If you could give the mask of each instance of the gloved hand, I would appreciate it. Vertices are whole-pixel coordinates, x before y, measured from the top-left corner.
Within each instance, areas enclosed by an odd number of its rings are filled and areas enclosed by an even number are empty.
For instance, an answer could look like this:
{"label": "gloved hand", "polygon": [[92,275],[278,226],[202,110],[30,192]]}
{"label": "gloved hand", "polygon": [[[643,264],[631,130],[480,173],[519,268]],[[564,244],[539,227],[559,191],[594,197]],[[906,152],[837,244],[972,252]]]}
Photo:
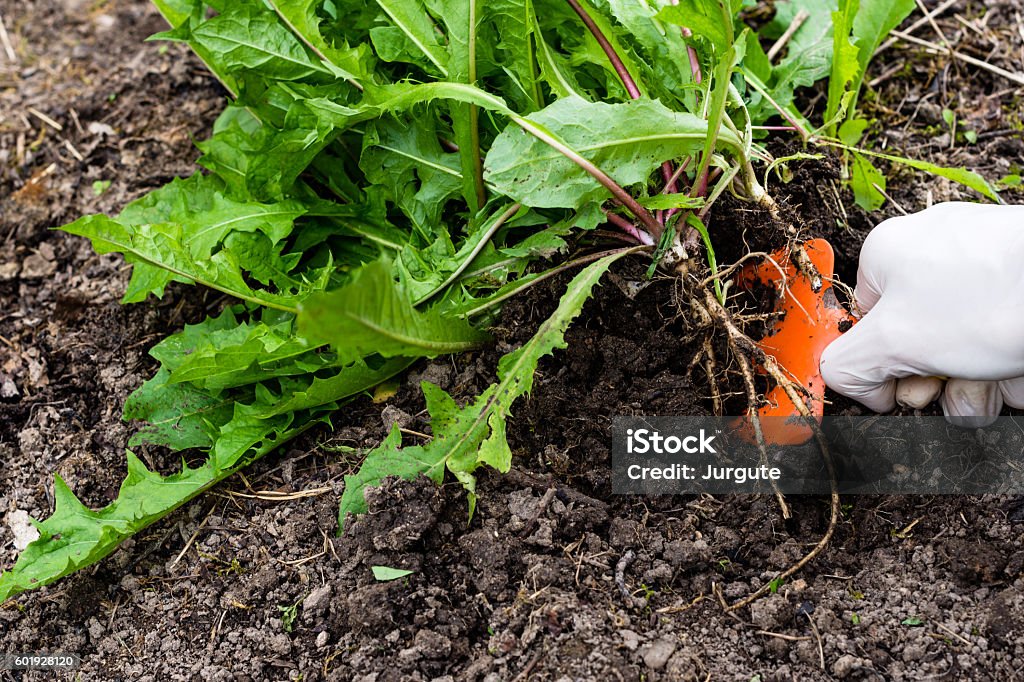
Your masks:
{"label": "gloved hand", "polygon": [[861,249],[855,296],[864,318],[825,349],[819,366],[827,386],[881,414],[893,410],[898,400],[903,406],[920,408],[940,395],[943,412],[952,422],[967,426],[983,426],[993,422],[1004,404],[1024,409],[1024,207],[955,203],[939,204],[921,212],[884,221],[869,234]]}

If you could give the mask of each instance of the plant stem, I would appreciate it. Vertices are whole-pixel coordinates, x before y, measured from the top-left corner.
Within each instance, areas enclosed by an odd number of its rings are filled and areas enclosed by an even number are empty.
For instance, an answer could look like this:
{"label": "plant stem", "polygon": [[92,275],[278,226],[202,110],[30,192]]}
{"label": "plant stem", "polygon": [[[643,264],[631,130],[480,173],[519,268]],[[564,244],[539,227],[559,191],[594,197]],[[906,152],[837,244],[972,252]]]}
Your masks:
{"label": "plant stem", "polygon": [[[635,100],[641,98],[641,91],[619,55],[589,14],[583,7],[578,0],[567,0],[568,3],[577,14],[603,50],[616,73],[619,77],[631,99]],[[662,164],[662,173],[667,185],[673,184],[671,180],[674,174],[671,163],[667,161]],[[675,190],[674,185],[668,191],[673,194]],[[664,220],[658,220],[660,224]]]}
{"label": "plant stem", "polygon": [[649,251],[652,247],[645,245],[610,250],[587,255],[564,263],[541,274],[523,286],[510,291],[504,295],[488,301],[477,307],[462,313],[457,316],[464,319],[477,315],[484,311],[533,286],[553,277],[566,270],[595,261],[614,254],[625,254],[643,251]]}
{"label": "plant stem", "polygon": [[459,278],[462,274],[472,263],[497,231],[522,208],[521,204],[515,203],[497,217],[491,225],[485,228],[486,232],[481,237],[471,252],[462,262],[448,277],[444,282],[415,302],[414,305],[418,306],[429,300],[442,291]]}
{"label": "plant stem", "polygon": [[664,230],[664,226],[660,224],[650,212],[636,201],[629,193],[593,163],[566,145],[556,137],[531,121],[515,114],[511,114],[512,120],[524,130],[557,151],[576,164],[593,177],[612,194],[614,198],[629,210],[642,224],[648,233],[657,241]]}
{"label": "plant stem", "polygon": [[[477,198],[478,208],[483,208],[486,202],[486,195],[483,178],[483,165],[480,147],[479,120],[479,107],[473,103],[469,109],[474,172],[473,180]],[[468,78],[469,83],[475,86],[477,81],[476,36],[478,0],[469,0],[468,67],[469,67]]]}
{"label": "plant stem", "polygon": [[746,82],[768,102],[800,135],[805,142],[809,139],[811,133],[804,128],[788,111],[773,99],[767,91],[767,89],[757,78],[750,74],[745,69],[744,74]]}
{"label": "plant stem", "polygon": [[633,223],[610,211],[605,211],[608,221],[620,229],[641,244],[648,245],[654,245],[654,240],[650,235],[636,227]]}
{"label": "plant stem", "polygon": [[637,99],[641,97],[641,93],[637,85],[620,57],[615,51],[606,37],[590,16],[577,0],[566,0],[581,19],[598,43],[608,58],[612,66],[632,99]]}
{"label": "plant stem", "polygon": [[[694,83],[699,85],[702,81],[702,74],[697,54],[693,46],[687,45],[687,53],[691,71],[693,77]],[[681,33],[684,39],[692,37],[692,30],[686,27],[680,27]],[[679,0],[670,0],[670,4],[674,6],[679,4]]]}

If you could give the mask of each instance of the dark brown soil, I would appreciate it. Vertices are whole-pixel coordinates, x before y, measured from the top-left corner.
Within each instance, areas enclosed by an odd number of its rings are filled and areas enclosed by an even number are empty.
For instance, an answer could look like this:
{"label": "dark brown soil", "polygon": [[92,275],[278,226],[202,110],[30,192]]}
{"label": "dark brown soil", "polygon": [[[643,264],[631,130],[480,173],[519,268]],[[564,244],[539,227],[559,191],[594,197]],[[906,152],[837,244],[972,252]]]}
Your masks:
{"label": "dark brown soil", "polygon": [[[605,281],[568,334],[569,349],[543,361],[533,394],[519,405],[508,430],[516,459],[511,475],[482,475],[479,506],[471,524],[460,487],[393,481],[371,495],[369,513],[335,538],[342,479],[358,462],[333,446],[371,447],[385,435],[385,421],[404,419],[414,431],[427,428],[418,383],[426,378],[465,400],[493,381],[497,356],[530,336],[554,306],[564,280],[506,306],[492,351],[418,365],[388,405],[354,402],[325,429],[266,459],[137,537],[99,566],[0,607],[0,652],[66,651],[83,656],[82,680],[575,680],[1016,679],[1024,651],[1024,563],[1019,510],[1011,501],[987,498],[858,497],[844,500],[842,524],[828,550],[776,593],[733,615],[723,612],[714,587],[730,602],[763,585],[817,543],[828,522],[827,499],[792,498],[793,520],[784,523],[771,497],[612,498],[609,483],[609,420],[616,414],[701,414],[711,408],[704,368],[690,366],[699,343],[673,281],[657,278],[631,301],[620,284],[638,276],[640,264],[626,264]],[[135,196],[195,169],[193,139],[207,135],[225,94],[186,50],[141,41],[163,25],[144,1],[0,0],[0,13],[19,55],[14,67],[0,54],[0,452],[0,567],[13,563],[12,520],[18,510],[42,518],[51,511],[51,473],[59,472],[85,501],[98,506],[112,497],[124,472],[124,445],[131,430],[118,420],[125,397],[155,370],[145,351],[165,334],[216,309],[222,302],[199,288],[176,287],[161,301],[120,307],[127,273],[119,257],[97,257],[84,241],[48,229],[89,212],[115,210]],[[888,147],[939,163],[964,164],[995,178],[1024,166],[1019,91],[997,77],[896,46],[873,67],[875,77],[907,61],[864,99]],[[868,217],[839,188],[836,165],[828,161],[794,164],[792,182],[770,186],[797,226],[835,244],[841,279],[852,283],[860,241],[874,223],[897,212],[891,205]],[[1004,68],[1019,70],[1023,39],[1013,3],[958,4],[939,19],[947,36]],[[948,183],[891,169],[890,193],[907,211],[970,194]],[[749,245],[777,246],[772,225],[744,204],[723,202],[714,215],[713,234],[743,235]],[[931,109],[950,107],[979,135],[977,144],[942,142]],[[372,565],[410,569],[412,575],[389,583],[373,580]],[[743,253],[743,239],[722,240],[719,257],[727,264]],[[285,502],[260,499],[260,491],[305,493]],[[0,680],[51,679],[1,671]],[[30,111],[30,107],[63,126],[56,131]],[[102,194],[93,190],[97,179],[113,182]]]}

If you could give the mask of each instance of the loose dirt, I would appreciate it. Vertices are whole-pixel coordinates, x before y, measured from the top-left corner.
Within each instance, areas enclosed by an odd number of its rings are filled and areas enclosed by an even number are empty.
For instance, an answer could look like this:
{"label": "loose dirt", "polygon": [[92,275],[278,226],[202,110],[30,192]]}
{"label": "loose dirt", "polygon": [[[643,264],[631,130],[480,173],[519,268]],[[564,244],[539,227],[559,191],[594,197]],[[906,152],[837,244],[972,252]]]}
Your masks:
{"label": "loose dirt", "polygon": [[[418,382],[430,379],[464,401],[493,381],[497,356],[529,337],[554,306],[564,280],[507,305],[489,351],[419,364],[387,405],[353,402],[326,428],[265,459],[129,542],[100,565],[0,608],[0,652],[65,651],[83,656],[82,680],[614,680],[1015,679],[1024,653],[1024,555],[1021,507],[1015,500],[954,497],[844,498],[842,522],[828,550],[775,593],[736,613],[724,612],[719,598],[733,602],[764,584],[811,548],[827,527],[827,499],[792,498],[793,519],[784,522],[772,497],[615,498],[610,495],[609,420],[616,414],[701,414],[710,410],[710,386],[702,365],[690,366],[702,342],[671,279],[656,279],[630,300],[641,264],[625,264],[604,282],[568,335],[569,349],[543,361],[533,394],[518,406],[508,431],[516,460],[511,475],[482,475],[479,506],[471,522],[459,486],[392,481],[370,495],[370,511],[336,537],[341,480],[359,461],[337,447],[373,447],[396,418],[418,432],[428,428]],[[17,50],[18,64],[0,60],[0,487],[0,567],[14,561],[13,531],[21,512],[45,517],[52,507],[50,474],[56,470],[89,505],[111,500],[124,472],[124,445],[133,428],[118,419],[125,397],[155,370],[145,351],[164,335],[217,309],[224,301],[198,288],[173,287],[162,300],[121,307],[127,272],[120,257],[96,256],[84,240],[48,230],[88,212],[117,210],[125,202],[195,168],[192,140],[207,135],[226,95],[185,48],[142,42],[164,26],[143,1],[0,0],[0,12]],[[1024,165],[1019,89],[986,72],[896,46],[872,68],[877,90],[864,99],[874,138],[919,159],[972,167],[995,179]],[[867,217],[840,188],[837,164],[825,159],[792,165],[792,181],[769,186],[801,230],[833,241],[842,280],[853,282],[858,246],[873,223],[899,212],[891,205]],[[1007,69],[1019,69],[1024,43],[1013,2],[964,3],[943,13],[939,25],[965,49]],[[718,207],[711,232],[740,236],[719,244],[721,262],[732,262],[748,248],[778,245],[778,236],[764,216],[733,200]],[[972,194],[942,181],[890,169],[890,194],[907,211]],[[976,145],[944,136],[943,106],[956,111],[963,129],[978,132]],[[726,406],[743,409],[733,367],[723,363]],[[404,579],[378,583],[373,565],[412,570]],[[307,495],[284,501],[258,499],[260,490]],[[176,461],[151,451],[155,466],[169,471]],[[0,671],[3,681],[51,678]],[[837,400],[833,411],[860,409]]]}

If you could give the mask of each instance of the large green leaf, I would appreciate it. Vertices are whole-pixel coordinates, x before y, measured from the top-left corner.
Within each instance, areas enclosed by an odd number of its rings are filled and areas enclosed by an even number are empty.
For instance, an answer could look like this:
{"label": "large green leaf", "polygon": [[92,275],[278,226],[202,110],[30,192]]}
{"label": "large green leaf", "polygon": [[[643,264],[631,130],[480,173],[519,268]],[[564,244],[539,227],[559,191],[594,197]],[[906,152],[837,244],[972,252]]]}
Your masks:
{"label": "large green leaf", "polygon": [[321,20],[317,15],[317,8],[322,4],[322,0],[265,0],[269,6],[273,8],[291,30],[338,75],[358,83],[371,79],[371,72],[367,67],[372,64],[370,51],[366,44],[353,47],[339,47],[328,42],[323,35],[320,28]]}
{"label": "large green leaf", "polygon": [[438,38],[436,26],[420,0],[375,0],[393,24],[401,33],[443,76],[447,77],[448,73],[447,63],[448,58]]}
{"label": "large green leaf", "polygon": [[384,356],[429,357],[468,350],[480,346],[490,338],[464,321],[445,317],[437,309],[417,310],[410,295],[402,284],[394,279],[390,263],[380,260],[367,264],[357,272],[350,283],[338,290],[314,295],[302,302],[299,309],[299,327],[303,336],[324,343],[330,343],[343,359],[353,359],[375,352]]}
{"label": "large green leaf", "polygon": [[520,113],[528,113],[545,106],[540,86],[539,70],[534,55],[533,0],[487,0],[481,3],[481,12],[485,21],[493,23],[498,38],[496,59],[509,78],[508,99],[517,104]]}
{"label": "large green leaf", "polygon": [[828,133],[834,135],[836,126],[851,112],[855,111],[858,98],[871,59],[885,36],[905,19],[916,6],[914,0],[839,0],[838,10],[833,13],[834,32],[832,70],[825,119]]}
{"label": "large green leaf", "polygon": [[[692,155],[703,148],[707,132],[707,123],[697,116],[671,111],[659,102],[643,99],[621,104],[592,103],[573,97],[565,97],[525,119],[553,135],[605,172],[622,186],[646,181],[653,170],[666,160]],[[593,177],[554,148],[518,127],[509,126],[495,141],[485,159],[485,179],[500,192],[528,206],[580,208],[589,202],[605,200],[610,194]],[[730,130],[723,130],[719,138],[720,145],[734,149],[740,145],[739,139]]]}
{"label": "large green leaf", "polygon": [[[62,229],[70,233],[90,238],[97,253],[120,252],[135,268],[123,302],[143,301],[150,292],[160,296],[171,281],[198,283],[250,302],[285,311],[294,311],[296,303],[311,292],[325,287],[328,271],[322,271],[314,282],[299,281],[282,272],[283,262],[278,262],[272,239],[261,233],[257,239],[225,240],[225,244],[212,254],[192,255],[189,241],[193,233],[206,226],[206,216],[199,214],[187,222],[132,223],[100,215],[84,217]],[[262,280],[272,275],[275,286],[271,289],[256,289],[246,279],[250,275]]]}
{"label": "large green leaf", "polygon": [[312,77],[321,79],[341,76],[329,67],[279,21],[277,15],[261,2],[243,1],[232,3],[229,9],[195,25],[185,21],[173,31],[163,34],[159,37],[186,41],[219,71],[233,75],[243,72],[256,73],[263,79],[294,81]]}

